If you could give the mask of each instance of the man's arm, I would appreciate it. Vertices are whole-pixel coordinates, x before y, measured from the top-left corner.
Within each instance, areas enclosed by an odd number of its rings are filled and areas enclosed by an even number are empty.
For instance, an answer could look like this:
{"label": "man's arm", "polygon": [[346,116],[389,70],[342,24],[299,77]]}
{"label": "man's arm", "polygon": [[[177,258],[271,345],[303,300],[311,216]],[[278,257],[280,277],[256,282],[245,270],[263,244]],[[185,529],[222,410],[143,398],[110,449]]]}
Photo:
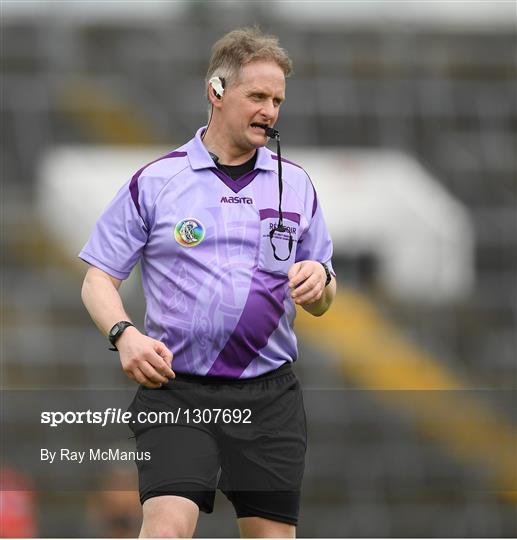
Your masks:
{"label": "man's arm", "polygon": [[[164,344],[141,333],[134,327],[128,327],[117,341],[116,345],[118,349],[123,370],[132,380],[150,388],[157,388],[176,376],[171,368],[172,353]],[[91,266],[87,271],[82,287],[81,296],[84,304],[93,320],[102,333],[106,336],[114,324],[123,320],[130,320],[125,310],[118,291],[122,281],[95,267]]]}
{"label": "man's arm", "polygon": [[326,278],[327,279],[325,271],[321,263],[317,261],[306,260],[298,262],[292,265],[288,273],[291,295],[295,303],[302,306],[305,310],[315,316],[321,316],[327,311],[335,298],[336,290],[336,281],[334,276],[331,276],[331,282],[325,287]]}

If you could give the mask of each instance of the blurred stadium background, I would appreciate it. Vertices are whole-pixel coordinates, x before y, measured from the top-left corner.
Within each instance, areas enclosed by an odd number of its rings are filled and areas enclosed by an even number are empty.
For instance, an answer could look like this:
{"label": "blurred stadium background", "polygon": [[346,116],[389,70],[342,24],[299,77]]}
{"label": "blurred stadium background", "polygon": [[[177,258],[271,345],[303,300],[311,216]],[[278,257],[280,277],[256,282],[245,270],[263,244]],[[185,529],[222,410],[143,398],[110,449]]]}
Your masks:
{"label": "blurred stadium background", "polygon": [[[326,537],[511,537],[517,535],[516,351],[517,181],[516,3],[512,1],[400,2],[63,2],[1,1],[2,263],[2,389],[29,393],[10,414],[2,443],[2,536],[130,536],[138,533],[139,507],[123,479],[134,470],[92,468],[82,490],[64,490],[48,474],[48,465],[27,458],[41,445],[29,391],[83,389],[132,389],[84,310],[79,296],[84,266],[75,259],[97,214],[118,188],[146,158],[184,143],[206,119],[203,79],[213,41],[232,28],[255,23],[278,36],[296,65],[279,124],[286,157],[304,164],[314,180],[334,238],[339,294],[335,307],[322,320],[299,316],[300,360],[295,367],[304,387],[310,437],[299,536]],[[218,494],[215,514],[201,517],[196,536],[236,536],[231,506]],[[143,300],[137,286],[125,285],[125,301],[136,320],[143,318]],[[89,445],[88,434],[76,442]]]}

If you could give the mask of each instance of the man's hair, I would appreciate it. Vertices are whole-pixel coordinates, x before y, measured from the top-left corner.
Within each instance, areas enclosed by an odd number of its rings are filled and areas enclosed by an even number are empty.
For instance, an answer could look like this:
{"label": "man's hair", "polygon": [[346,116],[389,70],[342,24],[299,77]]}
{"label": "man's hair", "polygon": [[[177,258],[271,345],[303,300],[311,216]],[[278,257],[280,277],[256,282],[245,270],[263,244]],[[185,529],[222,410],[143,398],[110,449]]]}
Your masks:
{"label": "man's hair", "polygon": [[258,26],[235,29],[218,40],[213,46],[205,81],[206,92],[208,92],[209,80],[215,76],[224,78],[226,87],[236,84],[241,68],[252,61],[270,61],[276,63],[283,71],[286,78],[293,72],[292,62],[285,50],[280,47],[276,36],[264,34]]}

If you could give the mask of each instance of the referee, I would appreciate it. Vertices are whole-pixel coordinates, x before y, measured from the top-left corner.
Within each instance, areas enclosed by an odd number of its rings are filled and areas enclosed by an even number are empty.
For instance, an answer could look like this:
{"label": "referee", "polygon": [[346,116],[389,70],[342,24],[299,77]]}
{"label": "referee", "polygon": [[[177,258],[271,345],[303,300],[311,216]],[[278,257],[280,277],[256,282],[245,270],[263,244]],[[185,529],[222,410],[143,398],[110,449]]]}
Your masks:
{"label": "referee", "polygon": [[[314,187],[302,167],[281,157],[279,133],[273,129],[285,96],[285,80],[293,70],[291,61],[274,36],[263,35],[257,27],[231,31],[214,44],[206,78],[206,92],[210,107],[209,120],[188,143],[142,167],[124,184],[96,224],[92,234],[79,256],[89,264],[82,290],[82,299],[91,317],[119,354],[123,372],[140,385],[129,410],[134,413],[168,411],[174,420],[152,424],[132,424],[139,456],[151,456],[138,461],[140,499],[143,505],[142,537],[193,537],[200,510],[212,513],[216,488],[221,489],[234,506],[242,537],[295,537],[306,446],[306,426],[301,389],[291,366],[297,360],[297,344],[293,330],[296,303],[315,316],[325,314],[335,296],[336,284],[331,262],[332,245]],[[117,291],[139,261],[146,304],[145,331],[134,327]],[[276,154],[265,147],[271,137],[277,141]]]}

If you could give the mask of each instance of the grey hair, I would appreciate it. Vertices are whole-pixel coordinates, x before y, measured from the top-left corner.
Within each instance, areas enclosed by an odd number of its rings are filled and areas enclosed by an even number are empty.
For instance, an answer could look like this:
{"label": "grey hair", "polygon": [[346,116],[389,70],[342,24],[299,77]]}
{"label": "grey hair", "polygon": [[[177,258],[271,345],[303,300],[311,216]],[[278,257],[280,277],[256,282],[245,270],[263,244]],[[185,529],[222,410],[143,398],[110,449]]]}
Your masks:
{"label": "grey hair", "polygon": [[205,79],[205,90],[208,98],[209,80],[215,76],[224,78],[226,88],[236,84],[243,66],[254,61],[262,60],[275,62],[284,72],[285,77],[291,76],[293,69],[292,61],[285,50],[279,46],[278,37],[264,34],[258,26],[236,29],[226,34],[213,45],[211,57]]}

